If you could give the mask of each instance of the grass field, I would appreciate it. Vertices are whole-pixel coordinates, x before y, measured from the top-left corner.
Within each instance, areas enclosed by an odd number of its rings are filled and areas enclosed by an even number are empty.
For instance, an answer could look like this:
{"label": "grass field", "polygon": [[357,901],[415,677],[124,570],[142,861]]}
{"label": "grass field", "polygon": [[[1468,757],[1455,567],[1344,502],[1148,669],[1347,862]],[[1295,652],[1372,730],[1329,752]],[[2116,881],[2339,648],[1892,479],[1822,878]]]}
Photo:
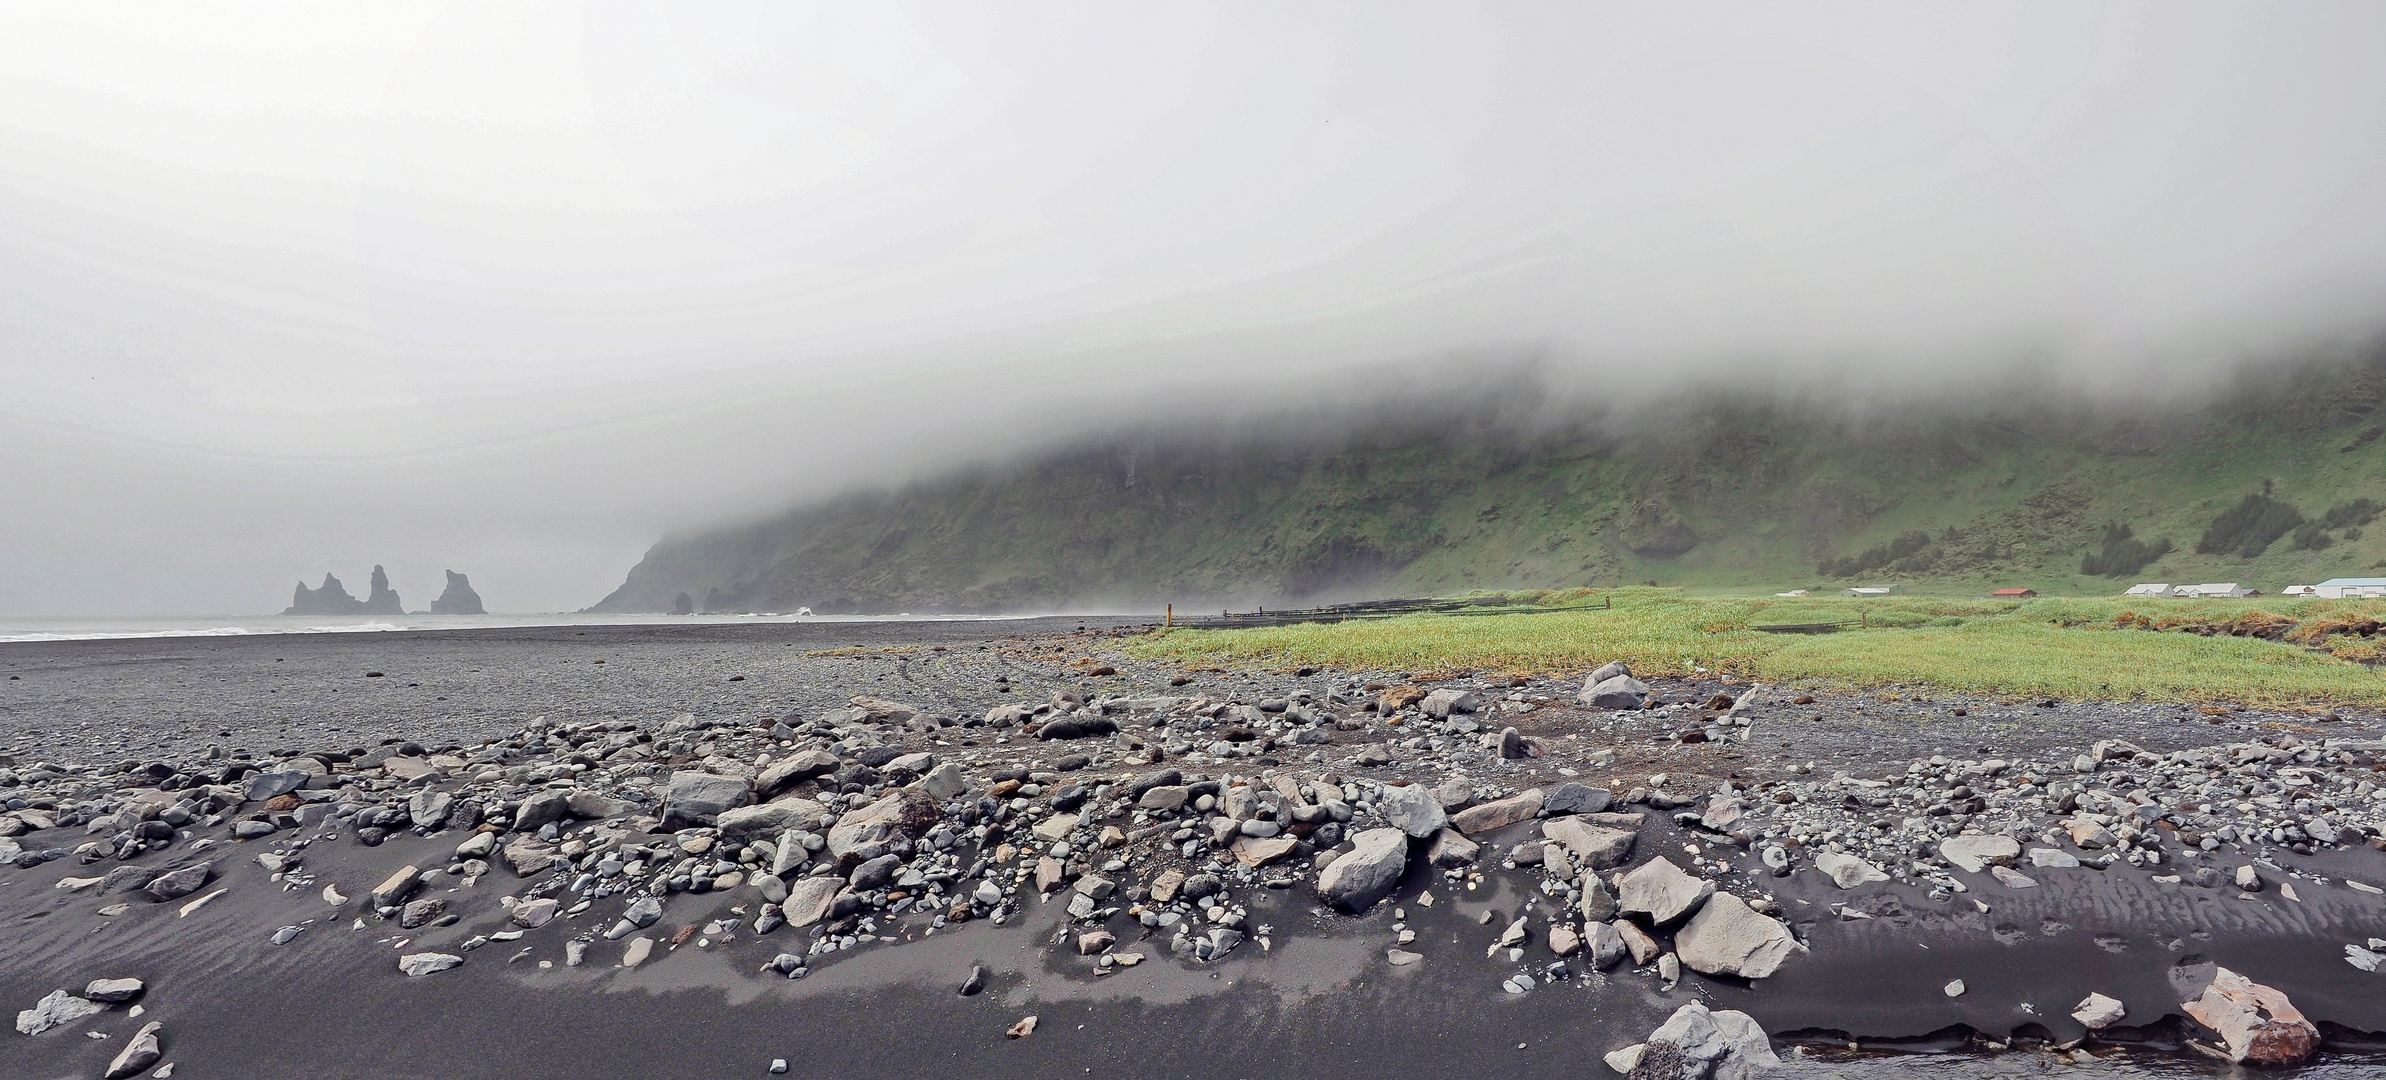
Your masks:
{"label": "grass field", "polygon": [[[1619,658],[1641,673],[1682,674],[1700,668],[1766,678],[1855,685],[1922,684],[1983,694],[2231,702],[2273,706],[2386,705],[2386,677],[2360,661],[2378,659],[2386,601],[2040,599],[2021,602],[1899,596],[1879,599],[1692,597],[1671,589],[1629,589],[1520,595],[1545,610],[1523,613],[1436,615],[1239,630],[1172,630],[1131,643],[1131,653],[1189,663],[1321,664],[1352,669],[1416,671],[1461,669],[1577,673]],[[1755,625],[1853,623],[1827,635],[1766,633]]]}

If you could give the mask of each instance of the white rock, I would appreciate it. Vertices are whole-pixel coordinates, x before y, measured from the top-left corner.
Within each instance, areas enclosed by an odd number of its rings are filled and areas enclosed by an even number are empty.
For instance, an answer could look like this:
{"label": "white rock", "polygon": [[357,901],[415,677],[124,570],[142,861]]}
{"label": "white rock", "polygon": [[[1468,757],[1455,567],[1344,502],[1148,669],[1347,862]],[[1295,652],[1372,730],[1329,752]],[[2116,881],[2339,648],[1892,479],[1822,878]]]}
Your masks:
{"label": "white rock", "polygon": [[2099,993],[2091,993],[2078,1004],[2071,1013],[2072,1017],[2091,1031],[2101,1031],[2125,1018],[2126,1010],[2122,1002]]}

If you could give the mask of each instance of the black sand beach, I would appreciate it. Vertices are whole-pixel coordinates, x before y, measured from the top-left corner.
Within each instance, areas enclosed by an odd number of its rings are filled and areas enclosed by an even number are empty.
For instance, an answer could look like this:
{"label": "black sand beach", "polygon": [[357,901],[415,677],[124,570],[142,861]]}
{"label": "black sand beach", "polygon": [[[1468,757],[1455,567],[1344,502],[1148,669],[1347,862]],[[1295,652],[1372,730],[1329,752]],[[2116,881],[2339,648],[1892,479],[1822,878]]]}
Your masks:
{"label": "black sand beach", "polygon": [[[1121,916],[1110,927],[1147,962],[1102,973],[1070,941],[1064,896],[1029,900],[1001,926],[983,917],[936,928],[889,919],[877,944],[814,959],[801,980],[757,969],[800,938],[714,928],[752,920],[754,888],[672,895],[655,957],[627,970],[618,942],[595,940],[587,966],[566,966],[556,929],[479,945],[457,969],[409,979],[391,967],[397,953],[450,952],[509,927],[497,897],[525,883],[503,872],[442,888],[455,921],[410,931],[354,903],[398,865],[442,866],[465,832],[397,829],[376,846],[310,831],[299,877],[278,882],[254,855],[288,849],[289,831],[184,855],[180,845],[140,861],[213,860],[212,900],[183,916],[184,899],[94,913],[125,898],[54,886],[117,865],[66,858],[0,872],[0,1000],[17,1009],[95,978],[143,978],[142,1017],[120,1008],[70,1029],[11,1039],[3,1076],[94,1076],[141,1022],[162,1021],[174,1075],[716,1077],[761,1075],[778,1058],[800,1076],[1362,1076],[1394,1071],[1609,1076],[1600,1056],[1637,1041],[1688,1000],[1746,1012],[1771,1033],[1793,1073],[1896,1076],[1926,1060],[1938,1076],[2228,1074],[2188,1049],[2176,1006],[2215,965],[2255,974],[2327,1027],[2331,1048],[2304,1076],[2369,1075],[2363,1032],[2386,1031],[2386,978],[2346,964],[2343,944],[2386,933],[2386,904],[2342,881],[2386,882],[2386,852],[2346,843],[2291,862],[2297,896],[2159,881],[2175,865],[2039,871],[2028,889],[1957,873],[1972,889],[1948,900],[1917,879],[1843,890],[1814,870],[1767,877],[1756,853],[1645,805],[1634,861],[1721,855],[1772,897],[1807,951],[1758,981],[1685,973],[1670,991],[1646,968],[1556,964],[1536,929],[1525,968],[1484,955],[1504,925],[1552,910],[1535,870],[1502,858],[1541,827],[1530,819],[1486,833],[1466,885],[1415,858],[1388,900],[1354,916],[1326,912],[1307,886],[1269,869],[1235,892],[1255,940],[1212,961],[1171,955],[1166,938]],[[727,731],[835,709],[864,694],[964,717],[1070,690],[1121,699],[1161,693],[1247,700],[1400,674],[1199,672],[1124,664],[1106,649],[1099,619],[1034,622],[528,630],[0,646],[0,739],[13,767],[189,760],[213,745],[264,761],[332,747],[376,748],[389,738],[468,747],[536,722],[660,727],[690,713]],[[1548,756],[1473,766],[1503,788],[1563,783],[1577,742],[1614,754],[1595,780],[1617,792],[1669,775],[1672,787],[1822,774],[1889,775],[1935,753],[2067,758],[2098,740],[2128,738],[2151,753],[2313,728],[2300,718],[2244,713],[2209,718],[2164,706],[1923,701],[1830,694],[1763,716],[1740,743],[1664,739],[1680,721],[1546,707],[1513,718]],[[1094,757],[1079,775],[1150,769],[1121,759],[1160,732],[1045,743],[986,727],[931,727],[902,746],[1013,757],[1039,774],[1073,751]],[[2129,1001],[2132,1017],[2076,1059],[2063,1050],[2087,1033],[2068,1013],[2090,991]],[[1290,743],[1272,757],[1211,763],[1231,774],[1303,766]],[[557,922],[585,941],[612,919],[616,901]],[[1395,967],[1385,957],[1398,920],[1424,961]],[[1336,759],[1383,734],[1352,729],[1316,745]],[[2375,719],[2325,724],[2327,737],[2375,741]],[[102,835],[63,827],[17,838],[73,846]],[[1692,701],[1726,684],[1657,684],[1663,697]],[[1501,986],[1517,970],[1552,972],[1526,994]],[[989,969],[984,994],[955,994],[973,964]],[[1027,1014],[1040,1017],[1033,1035],[1009,1041],[1002,1031]],[[1120,669],[1097,677],[1081,657]]]}

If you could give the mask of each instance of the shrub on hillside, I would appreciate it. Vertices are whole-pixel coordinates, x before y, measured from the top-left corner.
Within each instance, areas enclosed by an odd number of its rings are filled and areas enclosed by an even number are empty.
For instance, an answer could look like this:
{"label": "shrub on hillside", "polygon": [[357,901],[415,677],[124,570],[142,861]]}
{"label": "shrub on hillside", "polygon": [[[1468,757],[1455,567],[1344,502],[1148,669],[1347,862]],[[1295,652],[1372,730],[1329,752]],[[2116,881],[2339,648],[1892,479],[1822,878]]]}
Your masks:
{"label": "shrub on hillside", "polygon": [[2279,538],[2295,530],[2305,522],[2303,515],[2292,506],[2271,497],[2271,483],[2265,480],[2262,491],[2248,494],[2235,506],[2219,515],[2198,540],[2196,550],[2203,554],[2231,554],[2247,558],[2257,557]]}
{"label": "shrub on hillside", "polygon": [[2081,573],[2118,578],[2133,574],[2172,551],[2172,542],[2166,538],[2149,543],[2134,536],[2132,525],[2113,521],[2106,526],[2100,550],[2092,551],[2083,556]]}

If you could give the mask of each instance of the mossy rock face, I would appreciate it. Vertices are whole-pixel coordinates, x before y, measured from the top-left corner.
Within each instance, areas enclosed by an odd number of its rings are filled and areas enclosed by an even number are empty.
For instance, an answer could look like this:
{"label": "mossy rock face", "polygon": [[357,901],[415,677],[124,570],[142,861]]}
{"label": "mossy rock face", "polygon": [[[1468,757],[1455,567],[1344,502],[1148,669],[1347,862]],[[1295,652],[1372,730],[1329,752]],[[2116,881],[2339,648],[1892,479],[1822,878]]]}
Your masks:
{"label": "mossy rock face", "polygon": [[1653,559],[1672,559],[1685,553],[1700,544],[1700,539],[1672,507],[1660,500],[1652,499],[1641,502],[1618,526],[1618,540],[1638,556]]}

